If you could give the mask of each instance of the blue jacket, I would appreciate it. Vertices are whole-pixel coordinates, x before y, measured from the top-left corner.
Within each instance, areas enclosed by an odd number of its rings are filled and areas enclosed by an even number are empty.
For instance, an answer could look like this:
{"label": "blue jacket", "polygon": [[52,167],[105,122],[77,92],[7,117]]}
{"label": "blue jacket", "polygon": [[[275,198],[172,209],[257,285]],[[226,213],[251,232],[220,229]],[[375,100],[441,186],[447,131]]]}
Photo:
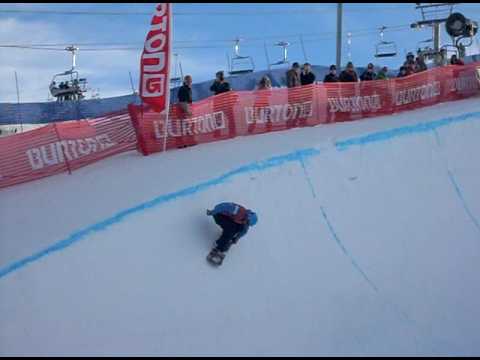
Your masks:
{"label": "blue jacket", "polygon": [[225,215],[229,217],[234,221],[243,225],[244,225],[242,230],[237,237],[239,238],[247,233],[249,226],[255,225],[257,221],[257,216],[253,211],[246,209],[242,206],[231,202],[224,202],[226,203],[221,203],[215,206],[213,210],[207,212],[208,215],[212,215],[221,214]]}
{"label": "blue jacket", "polygon": [[234,216],[238,214],[242,207],[241,206],[234,203],[228,202],[224,202],[226,203],[221,203],[215,206],[213,210],[211,211],[211,215],[215,215],[220,213],[229,216]]}

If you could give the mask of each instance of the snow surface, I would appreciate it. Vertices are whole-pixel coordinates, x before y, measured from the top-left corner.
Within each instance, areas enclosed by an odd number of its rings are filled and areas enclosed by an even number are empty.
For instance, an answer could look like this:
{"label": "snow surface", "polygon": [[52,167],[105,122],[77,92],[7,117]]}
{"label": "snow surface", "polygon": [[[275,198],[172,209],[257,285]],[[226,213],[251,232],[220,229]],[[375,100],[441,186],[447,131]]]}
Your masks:
{"label": "snow surface", "polygon": [[[404,113],[354,122],[316,126],[207,144],[142,158],[137,152],[121,154],[75,172],[0,190],[0,355],[456,355],[480,355],[480,221],[480,167],[479,163],[480,109],[479,97]],[[204,211],[222,201],[236,201],[258,212],[259,223],[230,250],[221,268],[211,268],[204,258],[221,231]]]}

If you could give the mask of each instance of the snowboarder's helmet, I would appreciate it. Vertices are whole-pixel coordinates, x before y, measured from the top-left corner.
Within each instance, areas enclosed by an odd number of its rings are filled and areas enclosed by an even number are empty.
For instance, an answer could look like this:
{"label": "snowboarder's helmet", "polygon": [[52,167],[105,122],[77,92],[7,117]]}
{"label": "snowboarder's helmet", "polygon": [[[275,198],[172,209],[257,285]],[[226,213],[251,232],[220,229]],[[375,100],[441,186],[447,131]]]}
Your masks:
{"label": "snowboarder's helmet", "polygon": [[248,221],[250,226],[254,226],[257,222],[258,221],[256,213],[252,211],[248,210]]}

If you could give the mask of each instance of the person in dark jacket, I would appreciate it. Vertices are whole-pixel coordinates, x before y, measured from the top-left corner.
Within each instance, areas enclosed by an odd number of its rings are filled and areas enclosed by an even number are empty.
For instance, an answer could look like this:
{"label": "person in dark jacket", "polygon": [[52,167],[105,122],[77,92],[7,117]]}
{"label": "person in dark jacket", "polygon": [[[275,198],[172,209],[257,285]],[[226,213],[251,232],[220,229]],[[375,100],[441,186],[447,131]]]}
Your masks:
{"label": "person in dark jacket", "polygon": [[426,63],[425,63],[423,55],[421,55],[421,54],[417,56],[415,60],[415,72],[422,72],[427,70],[428,69]]}
{"label": "person in dark jacket", "polygon": [[399,70],[399,72],[397,76],[398,78],[407,76],[407,68],[405,66],[401,66]]}
{"label": "person in dark jacket", "polygon": [[358,76],[354,69],[354,66],[352,62],[348,62],[345,70],[340,73],[339,80],[341,82],[358,82]]}
{"label": "person in dark jacket", "polygon": [[408,63],[415,62],[415,57],[413,53],[411,52],[410,52],[406,55],[406,59],[404,63],[403,62],[403,66],[407,67]]}
{"label": "person in dark jacket", "polygon": [[311,65],[309,63],[305,63],[303,67],[303,72],[302,70],[300,77],[302,87],[304,85],[309,85],[314,83],[316,78],[315,74],[313,73],[311,69]]}
{"label": "person in dark jacket", "polygon": [[257,222],[257,214],[251,210],[247,209],[241,205],[231,202],[224,202],[215,206],[213,210],[207,210],[206,212],[208,216],[213,216],[214,220],[223,230],[222,234],[216,243],[209,256],[216,257],[216,261],[220,264],[232,244],[236,244],[240,238],[246,234],[250,226],[254,226]]}
{"label": "person in dark jacket", "polygon": [[300,73],[300,66],[298,62],[294,62],[291,69],[289,69],[286,73],[287,87],[290,88],[294,87],[301,86]]}
{"label": "person in dark jacket", "polygon": [[329,73],[325,75],[323,82],[325,83],[330,82],[338,82],[339,80],[339,79],[336,73],[336,67],[335,65],[331,65],[329,69]]}
{"label": "person in dark jacket", "polygon": [[376,80],[376,74],[374,71],[374,66],[371,62],[367,65],[367,69],[364,71],[360,77],[361,80],[363,81],[367,81]]}
{"label": "person in dark jacket", "polygon": [[191,116],[192,114],[190,107],[191,107],[192,101],[192,87],[191,89],[192,82],[192,78],[189,74],[184,77],[184,81],[183,84],[179,89],[177,97],[178,97],[178,102],[183,111],[187,116]]}
{"label": "person in dark jacket", "polygon": [[214,92],[216,96],[217,95],[231,90],[230,84],[224,79],[224,72],[219,70],[216,74],[216,79],[210,88],[210,91]]}
{"label": "person in dark jacket", "polygon": [[415,73],[415,62],[413,61],[409,61],[405,67],[406,69],[406,76],[407,76],[411,75]]}
{"label": "person in dark jacket", "polygon": [[458,56],[454,54],[451,56],[450,63],[452,65],[464,65],[464,64],[463,60],[462,60],[457,57]]}

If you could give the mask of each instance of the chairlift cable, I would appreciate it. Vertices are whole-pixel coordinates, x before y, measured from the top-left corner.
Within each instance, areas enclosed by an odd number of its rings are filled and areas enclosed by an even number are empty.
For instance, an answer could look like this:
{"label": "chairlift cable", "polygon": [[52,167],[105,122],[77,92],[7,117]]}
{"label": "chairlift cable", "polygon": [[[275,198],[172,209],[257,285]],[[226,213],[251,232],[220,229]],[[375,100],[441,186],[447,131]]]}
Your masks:
{"label": "chairlift cable", "polygon": [[[67,43],[34,44],[1,44],[0,47],[5,48],[35,48],[49,50],[59,50],[63,51],[65,49],[49,48],[47,47],[60,46],[69,46],[72,44],[79,46],[124,46],[137,45],[141,47],[143,43],[138,42],[138,43],[86,43],[71,41]],[[247,42],[264,41],[267,39],[291,38],[297,38],[302,35],[303,41],[310,41],[316,39],[328,38],[334,36],[336,32],[325,32],[323,33],[309,33],[285,35],[275,35],[263,37],[243,37],[241,38]],[[232,39],[216,39],[206,40],[178,40],[173,43],[193,43],[206,42],[211,43],[220,42],[231,43]],[[378,28],[369,29],[351,30],[352,37],[358,37],[378,33]],[[218,48],[224,46],[200,45],[185,45],[176,47],[177,48]],[[384,30],[399,31],[410,27],[408,25],[397,25],[388,27]],[[243,46],[252,46],[247,43]],[[310,37],[313,39],[305,39],[305,37]],[[80,49],[83,51],[87,49]]]}
{"label": "chairlift cable", "polygon": [[[173,16],[254,16],[277,15],[306,14],[304,15],[323,13],[326,11],[336,11],[336,8],[332,7],[325,7],[323,8],[300,9],[292,10],[287,10],[283,11],[279,10],[270,10],[264,11],[260,10],[250,11],[174,11]],[[0,9],[0,13],[23,14],[40,14],[63,15],[89,15],[122,16],[152,16],[152,11],[103,11],[81,10],[67,11],[69,10],[51,10],[29,9]],[[395,8],[382,8],[356,8],[348,9],[349,12],[363,12],[392,10],[399,11]]]}

